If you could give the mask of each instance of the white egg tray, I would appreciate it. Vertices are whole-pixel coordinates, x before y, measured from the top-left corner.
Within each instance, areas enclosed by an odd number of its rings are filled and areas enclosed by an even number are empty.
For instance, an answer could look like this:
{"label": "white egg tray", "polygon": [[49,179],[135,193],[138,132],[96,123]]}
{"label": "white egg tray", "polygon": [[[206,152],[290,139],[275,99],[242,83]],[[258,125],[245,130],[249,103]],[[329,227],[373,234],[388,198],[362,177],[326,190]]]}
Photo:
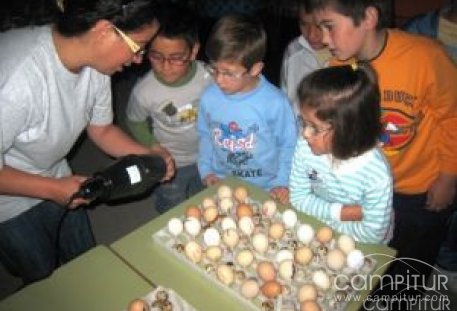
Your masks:
{"label": "white egg tray", "polygon": [[[361,286],[359,282],[363,281],[363,276],[370,274],[376,266],[376,262],[373,258],[366,259],[362,267],[356,270],[345,267],[336,272],[329,268],[326,262],[326,252],[336,248],[337,243],[334,237],[324,245],[314,238],[307,245],[313,252],[312,260],[306,265],[299,264],[294,261],[292,278],[288,279],[282,277],[279,272],[279,264],[276,257],[279,250],[289,250],[293,253],[297,246],[304,246],[297,238],[296,228],[300,225],[299,220],[293,228],[286,228],[283,237],[275,242],[270,241],[267,252],[262,254],[255,250],[249,237],[242,233],[239,227],[236,229],[240,237],[240,242],[233,249],[226,246],[221,238],[220,246],[223,252],[222,257],[216,262],[209,260],[205,255],[206,245],[202,233],[208,228],[215,228],[222,234],[221,219],[226,216],[231,216],[236,221],[235,208],[227,214],[219,210],[220,215],[215,222],[207,223],[201,219],[202,231],[195,238],[184,230],[177,237],[171,234],[167,226],[153,234],[152,239],[192,269],[199,272],[210,281],[226,291],[241,302],[250,310],[300,310],[298,291],[303,284],[313,284],[317,290],[317,297],[315,301],[322,310],[333,311],[343,311],[348,303],[344,297],[356,294],[357,290],[353,286]],[[256,279],[260,287],[263,283],[256,270],[256,265],[262,261],[268,261],[274,264],[277,274],[276,280],[282,285],[282,293],[274,298],[268,298],[260,291],[256,298],[247,299],[241,294],[240,290],[243,280]],[[281,221],[283,215],[278,211],[267,221],[265,216],[261,216],[261,207],[263,203],[248,198],[247,202],[252,206],[257,219],[254,233],[263,232],[268,235],[269,224],[275,221]],[[203,253],[202,258],[197,264],[190,260],[183,249],[188,241],[195,241],[202,247]],[[229,285],[223,283],[216,274],[217,265],[227,264],[234,269],[235,281]],[[315,285],[312,276],[314,272],[319,270],[325,272],[332,285],[327,290]],[[250,249],[254,256],[253,263],[247,267],[243,267],[236,262],[236,256],[240,251]],[[334,285],[334,280],[338,275],[338,280],[346,280],[340,287],[346,290],[338,290]],[[183,215],[180,219],[184,222],[186,217]],[[217,195],[212,198],[217,202]],[[204,209],[201,203],[200,209]]]}
{"label": "white egg tray", "polygon": [[147,311],[161,311],[163,308],[160,303],[160,298],[157,296],[165,293],[167,298],[166,297],[166,301],[169,302],[173,311],[196,311],[196,309],[194,308],[179,296],[176,292],[171,289],[165,288],[159,286],[145,296],[141,298],[148,306]]}

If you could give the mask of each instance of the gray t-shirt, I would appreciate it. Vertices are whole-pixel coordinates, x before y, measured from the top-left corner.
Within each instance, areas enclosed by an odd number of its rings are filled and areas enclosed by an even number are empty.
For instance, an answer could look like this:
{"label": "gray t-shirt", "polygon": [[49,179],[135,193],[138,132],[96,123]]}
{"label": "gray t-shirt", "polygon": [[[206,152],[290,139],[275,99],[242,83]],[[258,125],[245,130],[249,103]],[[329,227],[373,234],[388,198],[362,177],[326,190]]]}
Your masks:
{"label": "gray t-shirt", "polygon": [[130,97],[127,109],[127,117],[132,121],[137,122],[144,121],[150,116],[153,122],[153,130],[154,136],[161,145],[167,148],[174,158],[177,167],[187,166],[196,162],[198,150],[198,138],[196,130],[196,119],[200,97],[203,91],[212,80],[211,76],[205,69],[202,62],[196,61],[197,69],[195,74],[185,85],[175,86],[166,85],[158,80],[152,71],[148,72],[135,86]]}
{"label": "gray t-shirt", "polygon": [[[0,34],[0,97],[2,140],[1,148],[2,160],[1,166],[6,165],[25,172],[47,176],[60,177],[70,175],[71,171],[65,158],[77,139],[88,124],[101,125],[111,124],[113,117],[111,99],[110,78],[87,66],[78,73],[73,73],[66,69],[61,62],[54,46],[50,26],[43,26],[11,30]],[[8,220],[29,209],[41,201],[34,198],[0,195],[0,222]]]}

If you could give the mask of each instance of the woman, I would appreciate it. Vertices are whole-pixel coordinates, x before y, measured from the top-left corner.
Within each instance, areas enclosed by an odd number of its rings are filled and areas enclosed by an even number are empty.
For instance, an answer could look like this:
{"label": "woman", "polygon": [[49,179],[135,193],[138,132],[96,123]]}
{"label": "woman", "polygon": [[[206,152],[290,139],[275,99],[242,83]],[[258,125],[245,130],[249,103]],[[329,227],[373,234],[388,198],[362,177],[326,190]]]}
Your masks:
{"label": "woman", "polygon": [[[122,66],[141,62],[145,45],[150,41],[157,31],[159,26],[154,16],[154,9],[150,1],[144,0],[64,0],[59,0],[54,14],[44,16],[49,4],[44,2],[41,10],[35,3],[20,12],[31,13],[24,18],[8,18],[3,20],[12,23],[31,21],[36,25],[8,30],[0,34],[0,108],[2,140],[0,166],[0,260],[11,274],[21,277],[25,284],[41,279],[49,275],[56,266],[77,256],[95,244],[85,210],[77,207],[88,202],[82,199],[72,200],[72,196],[86,178],[72,174],[65,157],[84,129],[89,137],[103,152],[115,157],[131,154],[158,154],[156,150],[143,147],[132,140],[117,127],[112,124],[111,88],[109,75],[122,70]],[[174,165],[169,155],[161,153],[167,164],[166,181],[174,174]],[[71,210],[61,223],[62,216],[67,208]],[[55,23],[37,26],[52,19]]]}

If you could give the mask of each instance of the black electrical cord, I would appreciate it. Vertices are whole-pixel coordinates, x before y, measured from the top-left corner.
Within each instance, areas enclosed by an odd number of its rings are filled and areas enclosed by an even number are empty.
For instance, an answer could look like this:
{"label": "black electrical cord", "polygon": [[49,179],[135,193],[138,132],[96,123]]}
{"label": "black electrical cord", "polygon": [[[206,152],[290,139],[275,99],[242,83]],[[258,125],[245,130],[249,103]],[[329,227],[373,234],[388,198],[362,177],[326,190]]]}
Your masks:
{"label": "black electrical cord", "polygon": [[59,267],[60,261],[61,248],[60,245],[60,235],[63,223],[70,210],[69,207],[70,205],[74,200],[77,196],[78,193],[74,193],[64,207],[65,211],[64,212],[60,218],[56,229],[55,240],[55,269]]}

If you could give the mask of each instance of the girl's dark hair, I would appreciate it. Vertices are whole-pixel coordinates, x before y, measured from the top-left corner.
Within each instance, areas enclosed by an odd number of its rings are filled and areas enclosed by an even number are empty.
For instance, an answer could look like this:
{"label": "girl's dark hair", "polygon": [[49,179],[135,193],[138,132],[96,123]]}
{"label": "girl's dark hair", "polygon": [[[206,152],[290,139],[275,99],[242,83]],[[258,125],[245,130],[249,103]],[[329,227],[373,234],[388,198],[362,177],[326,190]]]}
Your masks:
{"label": "girl's dark hair", "polygon": [[169,39],[183,39],[187,45],[191,50],[199,41],[198,32],[198,22],[196,13],[187,5],[177,2],[167,2],[158,6],[157,11],[157,16],[160,26],[157,36],[162,36]]}
{"label": "girl's dark hair", "polygon": [[260,20],[253,16],[237,14],[235,15],[227,15],[218,20],[212,29],[206,43],[206,54],[210,61],[219,61],[221,60],[238,62],[249,70],[254,64],[263,60],[266,52],[266,33]]}
{"label": "girl's dark hair", "polygon": [[376,145],[382,128],[381,123],[380,94],[375,73],[368,64],[359,64],[355,67],[351,65],[331,67],[318,70],[305,77],[298,86],[298,96],[301,110],[306,107],[316,109],[316,117],[320,120],[331,123],[333,129],[332,154],[335,158],[343,160],[362,154]]}
{"label": "girl's dark hair", "polygon": [[135,30],[152,23],[155,17],[155,11],[154,1],[150,0],[18,0],[18,2],[13,2],[12,8],[3,11],[5,16],[1,26],[1,30],[32,25],[41,25],[49,23],[55,23],[58,31],[65,36],[75,36],[84,33],[94,26],[96,22],[103,19],[109,21],[122,30],[127,31]]}
{"label": "girl's dark hair", "polygon": [[365,16],[365,10],[369,7],[374,7],[378,13],[378,19],[377,30],[381,30],[392,26],[393,22],[392,0],[306,0],[307,4],[307,8],[309,8],[310,12],[324,9],[328,7],[332,8],[337,12],[352,19],[354,23],[358,27]]}

